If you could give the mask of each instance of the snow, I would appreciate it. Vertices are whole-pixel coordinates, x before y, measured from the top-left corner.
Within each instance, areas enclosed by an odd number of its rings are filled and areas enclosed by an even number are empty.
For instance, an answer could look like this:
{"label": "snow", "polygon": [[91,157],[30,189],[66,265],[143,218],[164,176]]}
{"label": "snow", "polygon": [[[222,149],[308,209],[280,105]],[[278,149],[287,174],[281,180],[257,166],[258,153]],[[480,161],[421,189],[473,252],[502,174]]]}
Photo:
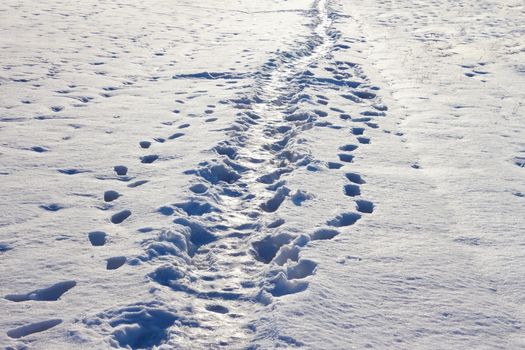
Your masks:
{"label": "snow", "polygon": [[7,349],[262,349],[285,348],[326,349],[525,349],[524,193],[525,5],[522,1],[368,0],[356,2],[334,0],[194,1],[87,1],[81,2],[9,0],[0,3],[0,302],[0,346]]}

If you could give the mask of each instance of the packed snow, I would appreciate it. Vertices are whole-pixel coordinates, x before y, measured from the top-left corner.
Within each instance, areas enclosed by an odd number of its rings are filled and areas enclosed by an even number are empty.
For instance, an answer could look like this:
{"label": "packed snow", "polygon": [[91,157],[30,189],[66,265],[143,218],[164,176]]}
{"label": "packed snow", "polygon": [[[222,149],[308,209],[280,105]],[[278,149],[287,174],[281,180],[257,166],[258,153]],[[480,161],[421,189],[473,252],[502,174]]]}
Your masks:
{"label": "packed snow", "polygon": [[4,349],[293,349],[525,349],[525,3],[521,0],[259,0],[218,1],[116,0],[4,0],[0,5],[0,344]]}

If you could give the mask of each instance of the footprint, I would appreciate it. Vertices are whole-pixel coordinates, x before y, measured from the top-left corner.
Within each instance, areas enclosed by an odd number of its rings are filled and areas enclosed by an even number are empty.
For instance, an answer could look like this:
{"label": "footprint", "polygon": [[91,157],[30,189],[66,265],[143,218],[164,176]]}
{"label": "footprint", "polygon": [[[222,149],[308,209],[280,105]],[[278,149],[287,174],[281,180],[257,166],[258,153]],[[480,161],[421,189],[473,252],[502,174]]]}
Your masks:
{"label": "footprint", "polygon": [[209,230],[209,228],[197,222],[188,220],[184,218],[178,218],[173,221],[173,223],[178,224],[184,226],[188,228],[190,232],[190,236],[189,240],[197,247],[203,246],[208,244],[217,240],[217,236]]}
{"label": "footprint", "polygon": [[360,194],[360,187],[356,185],[350,184],[344,186],[344,191],[346,196],[354,197],[355,196],[359,196]]}
{"label": "footprint", "polygon": [[267,236],[263,239],[259,241],[252,243],[256,259],[268,265],[275,257],[281,247],[291,242],[293,238],[292,236],[286,233],[280,233],[274,236]]}
{"label": "footprint", "polygon": [[364,184],[365,182],[359,174],[350,172],[345,174],[346,178],[350,181],[357,184]]}
{"label": "footprint", "polygon": [[174,209],[170,207],[166,206],[161,206],[157,211],[161,214],[167,216],[173,215],[174,213]]}
{"label": "footprint", "polygon": [[199,200],[194,199],[189,201],[175,204],[173,205],[176,207],[183,210],[187,215],[192,216],[201,216],[210,212],[215,211],[213,212],[219,211],[214,207],[210,203]]}
{"label": "footprint", "polygon": [[201,177],[213,184],[218,184],[221,182],[225,182],[231,184],[235,182],[242,177],[234,170],[227,167],[223,164],[214,164],[212,165],[210,164],[205,167],[199,170],[198,173]]}
{"label": "footprint", "polygon": [[267,228],[276,228],[284,224],[285,222],[285,220],[281,218],[279,218],[272,222],[268,224],[267,223]]}
{"label": "footprint", "polygon": [[7,334],[10,338],[18,339],[34,333],[42,332],[54,327],[62,323],[62,319],[52,319],[48,320],[29,324],[8,331]]}
{"label": "footprint", "polygon": [[89,241],[91,242],[92,246],[102,246],[106,244],[106,239],[107,235],[105,232],[99,231],[92,231],[94,232],[89,232],[88,235]]}
{"label": "footprint", "polygon": [[123,210],[113,215],[110,220],[114,224],[119,224],[123,222],[125,220],[132,214],[130,210]]}
{"label": "footprint", "polygon": [[40,205],[40,209],[41,208],[48,211],[55,212],[60,210],[64,208],[65,207],[59,204],[54,203],[52,204],[44,205]]}
{"label": "footprint", "polygon": [[327,117],[328,115],[328,113],[324,111],[320,110],[314,110],[314,113],[320,117]]}
{"label": "footprint", "polygon": [[364,128],[358,127],[353,127],[351,130],[352,134],[355,135],[363,135],[365,130]]}
{"label": "footprint", "polygon": [[148,149],[151,145],[151,142],[147,141],[140,141],[139,143],[140,147],[144,149]]}
{"label": "footprint", "polygon": [[224,155],[233,160],[237,157],[237,151],[235,148],[227,146],[228,145],[219,145],[213,148],[219,155]]}
{"label": "footprint", "polygon": [[361,99],[353,95],[343,94],[340,96],[342,97],[356,103],[361,103],[362,101]]}
{"label": "footprint", "polygon": [[339,159],[344,162],[349,163],[351,163],[353,160],[354,156],[350,154],[346,154],[343,153],[339,154],[338,155]]}
{"label": "footprint", "polygon": [[372,213],[374,209],[374,205],[372,202],[365,200],[356,200],[357,208],[358,211],[362,213]]}
{"label": "footprint", "polygon": [[206,192],[208,189],[208,187],[206,185],[199,183],[200,184],[196,184],[190,187],[190,190],[194,193],[198,194],[202,194]]}
{"label": "footprint", "polygon": [[113,347],[124,349],[143,349],[166,348],[166,344],[170,338],[170,333],[169,328],[173,326],[177,320],[181,320],[180,315],[175,313],[172,307],[157,301],[152,301],[148,302],[141,302],[119,307],[114,309],[106,310],[90,318],[85,318],[82,322],[96,333],[109,333],[108,337]]}
{"label": "footprint", "polygon": [[138,180],[138,181],[128,184],[127,187],[132,188],[138,187],[149,182],[148,180]]}
{"label": "footprint", "polygon": [[124,256],[118,256],[116,257],[112,257],[107,259],[107,263],[106,268],[108,270],[115,270],[119,268],[123,265],[124,265],[127,260],[128,259]]}
{"label": "footprint", "polygon": [[358,97],[362,99],[372,99],[376,97],[377,96],[373,93],[367,91],[363,91],[355,90],[351,92],[351,93]]}
{"label": "footprint", "polygon": [[111,190],[104,192],[104,201],[106,202],[110,202],[115,200],[119,198],[120,196],[120,194],[118,192]]}
{"label": "footprint", "polygon": [[41,153],[49,151],[48,149],[40,146],[33,146],[35,147],[31,147],[31,150],[38,153]]}
{"label": "footprint", "polygon": [[519,157],[519,156],[514,158],[514,164],[519,167],[521,168],[525,168],[525,157]]}
{"label": "footprint", "polygon": [[289,173],[293,170],[289,168],[282,168],[276,170],[269,174],[264,175],[258,178],[257,177],[257,181],[265,184],[271,184],[280,179],[281,175],[286,174],[284,173]]}
{"label": "footprint", "polygon": [[141,161],[141,163],[148,164],[152,163],[158,159],[160,157],[157,155],[145,155],[147,156],[140,157]]}
{"label": "footprint", "polygon": [[59,172],[63,174],[70,175],[75,175],[77,174],[89,172],[89,170],[77,169],[58,169],[58,173]]}
{"label": "footprint", "polygon": [[370,144],[370,139],[365,137],[358,137],[357,139],[359,143],[364,144]]}
{"label": "footprint", "polygon": [[348,145],[341,146],[339,149],[339,150],[347,152],[349,152],[353,151],[359,147],[356,145],[350,144],[346,144]]}
{"label": "footprint", "polygon": [[0,253],[3,253],[8,251],[12,249],[14,249],[7,243],[0,242]]}
{"label": "footprint", "polygon": [[128,170],[128,168],[126,166],[118,165],[114,167],[114,170],[118,176],[125,176],[127,174]]}
{"label": "footprint", "polygon": [[171,140],[179,138],[185,135],[184,133],[175,133],[173,134],[167,138]]}
{"label": "footprint", "polygon": [[267,212],[273,212],[277,211],[280,206],[287,196],[289,195],[290,191],[287,187],[282,187],[277,190],[277,191],[273,197],[264,203],[260,204],[261,209],[262,209]]}
{"label": "footprint", "polygon": [[383,117],[387,115],[383,112],[379,111],[364,111],[360,113],[361,115],[369,117]]}
{"label": "footprint", "polygon": [[361,217],[362,216],[356,213],[348,212],[350,213],[344,213],[340,214],[335,218],[326,222],[330,226],[336,227],[340,227],[349,226],[355,224]]}
{"label": "footprint", "polygon": [[327,165],[329,169],[340,169],[343,165],[343,164],[335,162],[328,162]]}
{"label": "footprint", "polygon": [[221,305],[215,304],[211,304],[213,305],[207,305],[205,306],[206,310],[217,313],[223,314],[227,314],[229,311],[229,309]]}
{"label": "footprint", "polygon": [[310,200],[314,197],[312,195],[306,192],[301,190],[297,190],[291,197],[292,202],[297,206],[301,206],[304,201]]}
{"label": "footprint", "polygon": [[59,299],[62,295],[71,289],[76,286],[76,281],[70,280],[57,283],[49,287],[35,290],[31,292],[24,294],[10,294],[5,296],[5,299],[15,302],[20,302],[32,300],[37,301],[55,301]]}
{"label": "footprint", "polygon": [[332,229],[319,229],[315,231],[310,235],[310,236],[312,240],[329,240],[340,234],[340,232],[336,230]]}

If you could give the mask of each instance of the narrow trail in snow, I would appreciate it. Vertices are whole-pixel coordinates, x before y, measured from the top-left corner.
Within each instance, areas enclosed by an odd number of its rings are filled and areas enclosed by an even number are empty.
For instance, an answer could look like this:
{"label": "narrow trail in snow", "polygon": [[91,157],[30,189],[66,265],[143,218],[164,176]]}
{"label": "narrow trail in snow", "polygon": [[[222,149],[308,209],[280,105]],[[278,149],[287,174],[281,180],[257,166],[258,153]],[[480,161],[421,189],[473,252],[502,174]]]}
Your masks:
{"label": "narrow trail in snow", "polygon": [[[328,115],[321,107],[329,105],[329,99],[322,94],[325,89],[338,91],[343,101],[362,105],[369,109],[362,117],[352,121],[364,126],[349,128],[361,145],[371,141],[363,135],[366,127],[378,127],[371,119],[384,115],[386,107],[377,102],[376,95],[358,66],[350,62],[334,60],[333,52],[349,49],[332,25],[337,16],[328,0],[317,0],[307,15],[312,18],[311,32],[304,42],[295,42],[288,51],[279,52],[256,72],[253,94],[228,101],[238,112],[235,123],[224,131],[228,137],[211,150],[217,157],[184,172],[193,178],[190,190],[195,194],[183,202],[159,209],[165,216],[176,216],[172,224],[144,243],[145,253],[129,261],[130,265],[149,264],[155,269],[146,277],[156,285],[152,290],[156,300],[102,313],[83,320],[85,325],[109,336],[111,345],[135,348],[178,343],[177,337],[193,344],[195,348],[240,348],[249,344],[256,331],[252,321],[276,299],[305,290],[319,263],[300,257],[300,252],[310,241],[330,239],[339,234],[339,228],[353,225],[363,214],[373,213],[373,203],[359,198],[355,203],[356,212],[344,212],[325,223],[325,228],[301,234],[279,230],[285,222],[278,214],[281,204],[290,199],[296,206],[313,198],[312,194],[300,189],[293,191],[287,186],[287,180],[297,169],[304,168],[314,174],[321,169],[336,170],[353,161],[352,153],[359,145],[343,144],[338,155],[340,162],[324,162],[314,158],[311,147],[303,142],[302,133],[317,128],[331,128],[343,132],[349,129],[320,120]],[[348,197],[358,197],[363,180],[358,173],[345,173],[349,183],[342,189]],[[178,79],[236,79],[225,74],[204,72],[200,74],[173,76]],[[166,298],[167,291],[183,301],[187,308],[175,310]],[[125,210],[112,215],[111,222],[119,225],[133,213]],[[108,263],[108,269],[116,269],[126,262],[125,256]],[[353,117],[334,107],[330,112],[339,113],[342,122],[350,122]],[[159,158],[154,154],[141,157],[141,163],[152,164]],[[107,201],[117,200],[120,194],[109,190],[105,195]],[[128,168],[120,166],[114,170],[120,176],[125,176]],[[140,146],[146,151],[152,143],[141,141]],[[185,134],[180,132],[167,139],[177,139]],[[143,337],[154,330],[155,337]]]}

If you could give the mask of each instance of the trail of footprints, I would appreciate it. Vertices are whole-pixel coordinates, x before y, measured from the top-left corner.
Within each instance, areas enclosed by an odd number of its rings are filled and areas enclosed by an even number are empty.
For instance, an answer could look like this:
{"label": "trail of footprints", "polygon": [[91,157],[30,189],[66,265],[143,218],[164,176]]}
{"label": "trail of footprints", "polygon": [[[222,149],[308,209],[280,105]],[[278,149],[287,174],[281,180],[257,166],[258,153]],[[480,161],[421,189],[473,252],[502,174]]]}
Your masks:
{"label": "trail of footprints", "polygon": [[[329,12],[325,1],[318,1],[312,12],[316,14],[316,26],[308,45],[298,43],[294,50],[280,53],[261,67],[253,96],[241,96],[222,103],[229,103],[239,111],[234,124],[224,131],[229,137],[213,148],[217,156],[184,173],[192,178],[189,189],[193,195],[186,201],[157,208],[156,212],[172,221],[163,231],[145,228],[138,231],[151,234],[143,241],[144,253],[136,257],[116,256],[105,260],[106,270],[117,270],[127,263],[131,265],[148,264],[154,269],[146,276],[160,288],[169,288],[195,301],[201,300],[202,310],[184,313],[159,300],[106,311],[82,320],[85,325],[106,334],[121,347],[141,348],[157,346],[169,340],[168,329],[176,323],[198,344],[209,347],[209,338],[221,346],[231,346],[245,341],[255,330],[246,315],[253,314],[254,304],[263,308],[277,298],[307,290],[310,276],[315,274],[318,263],[301,257],[301,251],[313,241],[334,239],[345,228],[353,225],[365,215],[374,212],[374,203],[362,198],[361,188],[365,181],[360,174],[348,170],[354,160],[354,152],[371,142],[366,135],[367,128],[377,128],[376,118],[385,116],[387,107],[379,103],[375,88],[368,84],[364,75],[357,64],[335,60],[331,52],[350,48],[330,25],[334,14]],[[341,212],[310,232],[299,234],[286,230],[286,221],[276,215],[284,202],[290,200],[296,207],[316,197],[301,189],[290,189],[286,179],[300,168],[306,168],[313,176],[322,171],[341,171],[347,182],[340,190],[354,202],[355,210]],[[341,144],[335,154],[339,161],[323,161],[314,158],[307,146],[301,142],[301,135],[311,129],[324,127],[355,136],[356,143]],[[57,300],[76,285],[76,281],[65,281],[24,294],[11,294],[4,297],[13,302]],[[138,146],[146,153],[137,160],[145,166],[153,166],[160,156],[150,151],[158,143],[170,142],[183,138],[190,123],[177,126],[180,131],[167,136],[138,141]],[[340,91],[343,101],[366,108],[358,118],[330,105],[330,98],[320,94],[326,89]],[[8,335],[14,339],[46,330],[61,323],[60,318],[26,325],[9,331]],[[113,170],[116,176],[99,176],[99,180],[116,179],[127,184],[128,189],[147,184],[148,179],[136,179],[128,174],[128,166],[116,165]],[[109,238],[106,232],[93,230],[87,234],[87,240],[94,248],[106,245]],[[101,209],[108,210],[123,194],[109,188],[104,194]],[[115,225],[123,224],[134,213],[124,208],[110,215],[108,220]],[[230,79],[227,75],[206,73],[197,78]],[[322,119],[338,113],[342,125],[337,125]],[[64,175],[74,175],[86,171],[81,169],[59,169]],[[215,105],[209,105],[203,114],[212,115]],[[123,324],[130,325],[110,332],[106,330]],[[319,65],[324,65],[324,73],[319,73]],[[205,122],[213,122],[217,118],[211,117]],[[202,336],[207,332],[215,337]],[[155,336],[144,337],[154,331]]]}

